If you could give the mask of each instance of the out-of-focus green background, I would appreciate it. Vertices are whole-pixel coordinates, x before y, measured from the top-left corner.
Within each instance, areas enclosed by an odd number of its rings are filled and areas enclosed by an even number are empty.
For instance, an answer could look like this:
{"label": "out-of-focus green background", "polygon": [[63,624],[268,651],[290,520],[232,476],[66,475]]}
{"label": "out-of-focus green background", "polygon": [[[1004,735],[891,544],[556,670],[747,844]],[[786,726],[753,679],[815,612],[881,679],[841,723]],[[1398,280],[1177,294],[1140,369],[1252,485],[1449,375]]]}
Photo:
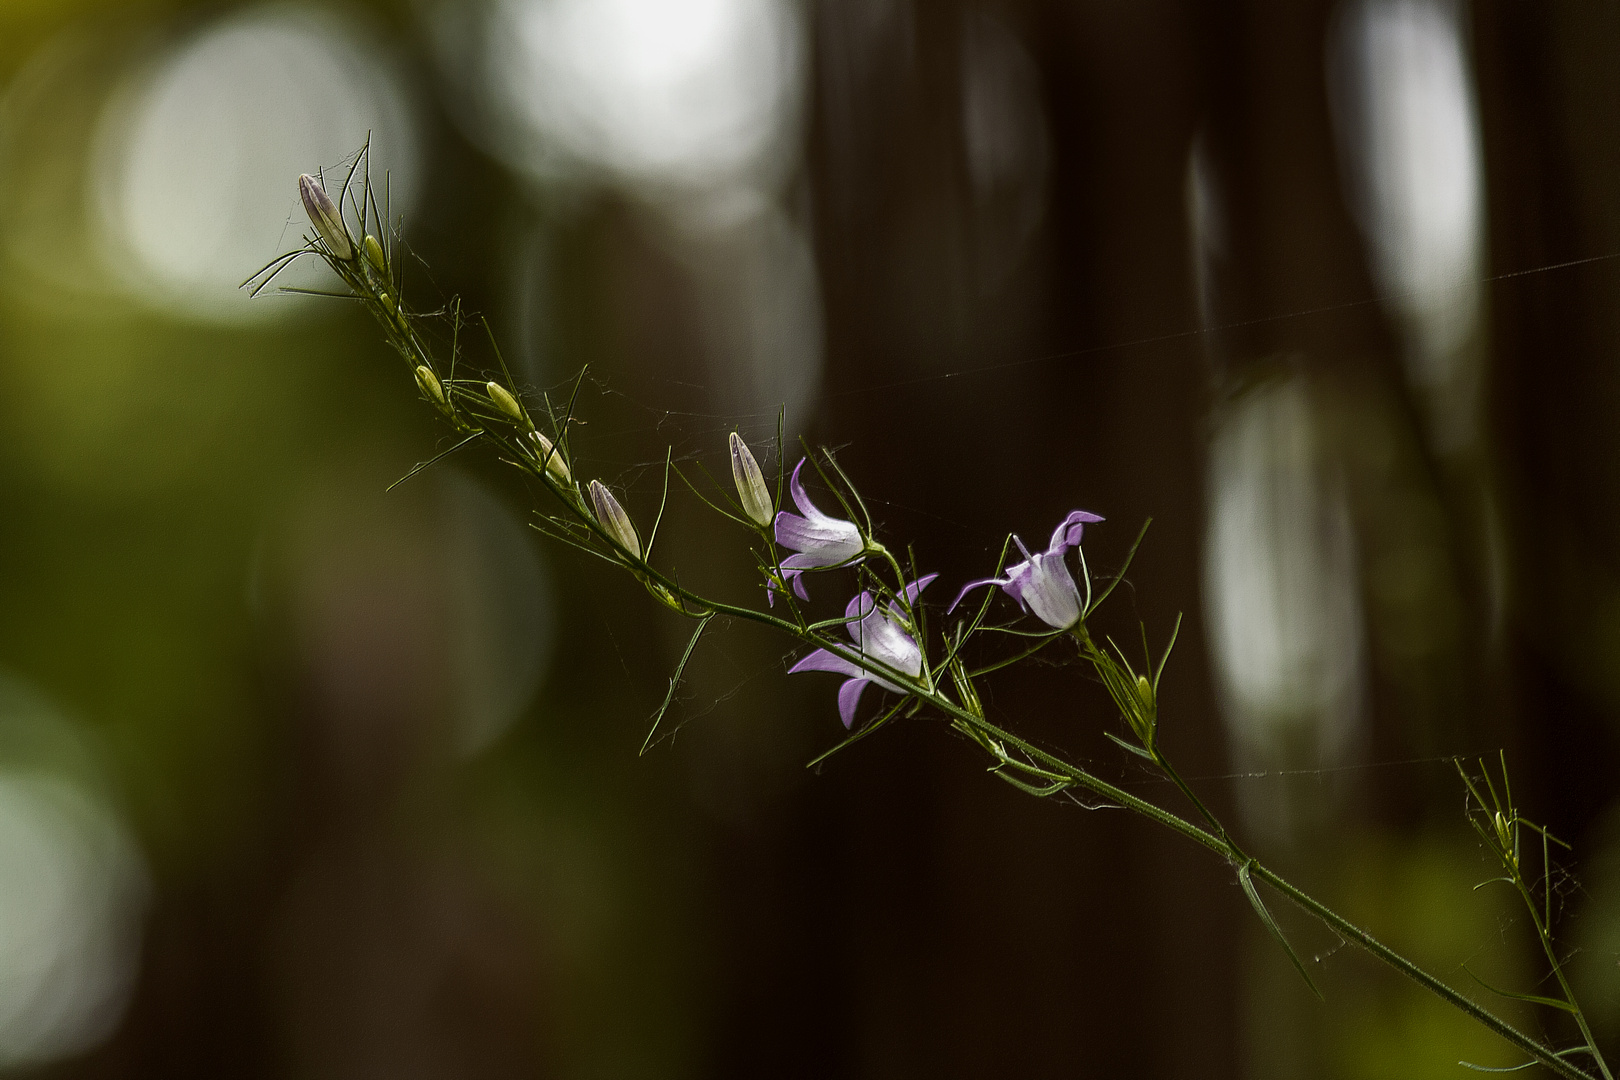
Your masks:
{"label": "out-of-focus green background", "polygon": [[[664,447],[725,475],[725,433],[740,429],[773,469],[775,428],[836,446],[892,538],[944,576],[936,601],[987,570],[1009,529],[1035,542],[1077,505],[1109,517],[1086,535],[1092,567],[1115,568],[1145,517],[1156,523],[1102,630],[1163,640],[1178,610],[1188,619],[1163,689],[1164,744],[1254,849],[1458,987],[1489,998],[1472,977],[1546,993],[1528,933],[1467,831],[1451,756],[1508,753],[1521,805],[1575,845],[1556,910],[1574,976],[1604,1040],[1620,1037],[1620,245],[1620,10],[1609,4],[1353,0],[820,0],[383,0],[326,4],[5,0],[0,17],[0,1069],[48,1077],[1459,1077],[1458,1060],[1516,1065],[1506,1047],[1290,912],[1282,915],[1328,997],[1319,1004],[1262,933],[1226,870],[1125,815],[1032,800],[986,777],[978,757],[926,717],[899,723],[813,773],[803,765],[839,737],[830,677],[785,675],[780,643],[744,627],[711,634],[656,748],[636,755],[685,631],[633,586],[527,528],[538,495],[492,460],[463,454],[385,494],[390,483],[449,443],[357,306],[237,287],[303,234],[296,175],[340,166],[367,138],[411,250],[406,299],[425,310],[456,294],[488,320],[525,392],[558,391],[586,363],[576,468],[619,485],[638,520],[654,513]],[[1038,665],[991,680],[994,716],[1168,802],[1103,739],[1107,700],[1075,667]],[[688,579],[752,600],[743,540],[683,503],[665,520],[661,554]],[[1497,1003],[1535,1031],[1566,1037],[1561,1017]],[[303,264],[282,281],[320,289],[331,280]]]}

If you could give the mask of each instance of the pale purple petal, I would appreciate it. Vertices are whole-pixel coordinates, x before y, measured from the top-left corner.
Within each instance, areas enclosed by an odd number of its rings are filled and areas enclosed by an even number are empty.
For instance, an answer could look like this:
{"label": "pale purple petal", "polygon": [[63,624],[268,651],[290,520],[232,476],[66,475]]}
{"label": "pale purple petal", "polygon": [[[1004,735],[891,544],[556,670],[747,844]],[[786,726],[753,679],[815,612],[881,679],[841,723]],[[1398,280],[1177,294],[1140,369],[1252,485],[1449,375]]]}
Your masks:
{"label": "pale purple petal", "polygon": [[[800,571],[838,567],[860,561],[865,552],[865,542],[859,529],[854,523],[823,514],[810,500],[799,477],[807,459],[801,459],[793,472],[790,484],[791,495],[803,516],[782,510],[775,518],[774,533],[777,543],[797,553],[783,560],[784,579],[792,582],[795,593],[802,599],[808,599],[803,583],[798,576]],[[768,591],[768,598],[774,605],[774,597]]]}
{"label": "pale purple petal", "polygon": [[[879,606],[870,591],[862,590],[846,604],[846,627],[855,643],[861,661],[846,661],[825,649],[816,650],[794,665],[790,671],[822,670],[848,675],[849,679],[839,690],[840,716],[846,728],[852,728],[859,699],[868,683],[874,683],[883,689],[902,694],[913,692],[875,669],[881,664],[885,672],[895,672],[897,678],[919,676],[922,668],[922,651],[892,603],[886,608]],[[901,588],[904,595],[913,602],[920,593],[938,575],[929,575]]]}
{"label": "pale purple petal", "polygon": [[818,649],[804,657],[788,670],[790,674],[805,671],[826,671],[857,678],[867,678],[867,673],[853,663],[837,656],[825,649]]}
{"label": "pale purple petal", "polygon": [[864,678],[856,678],[843,683],[838,694],[838,703],[841,720],[846,729],[852,728],[859,700],[869,681]]}
{"label": "pale purple petal", "polygon": [[947,610],[947,614],[952,613],[969,592],[986,585],[1007,586],[1007,580],[992,577],[971,582],[965,585]]}
{"label": "pale purple petal", "polygon": [[1040,558],[1032,576],[1031,588],[1025,592],[1025,598],[1033,614],[1056,629],[1066,629],[1079,621],[1082,613],[1082,602],[1079,592],[1062,554]]}
{"label": "pale purple petal", "polygon": [[783,511],[778,513],[775,523],[775,534],[777,542],[793,550],[811,555],[819,560],[815,565],[826,565],[846,561],[860,553],[863,545],[858,528],[852,523],[826,517],[808,518]]}
{"label": "pale purple petal", "polygon": [[1053,533],[1048,550],[1050,554],[1081,544],[1084,526],[1088,523],[1099,523],[1106,519],[1091,513],[1077,510],[1070,513]]}
{"label": "pale purple petal", "polygon": [[850,600],[846,606],[845,619],[850,621],[845,624],[852,637],[859,641],[858,628],[859,624],[856,620],[861,620],[867,617],[875,606],[875,602],[870,592],[863,590]]}
{"label": "pale purple petal", "polygon": [[940,575],[936,573],[927,575],[905,586],[903,591],[906,605],[914,604],[918,595],[933,581]]}
{"label": "pale purple petal", "polygon": [[1028,611],[1028,605],[1025,598],[1025,592],[1030,588],[1033,565],[1032,561],[1027,561],[1010,568],[1006,582],[1002,585],[1003,591],[1017,602],[1023,610]]}
{"label": "pale purple petal", "polygon": [[800,480],[800,472],[808,459],[802,457],[792,473],[789,486],[792,499],[802,514],[811,518],[823,518],[828,517],[812,503]]}
{"label": "pale purple petal", "polygon": [[[789,568],[785,565],[788,560],[784,560],[784,564],[782,576],[785,583],[789,585],[797,596],[805,602],[809,599],[803,583],[801,570]],[[772,581],[767,581],[767,600],[769,606],[774,607],[774,600],[777,590],[776,584]]]}
{"label": "pale purple petal", "polygon": [[1045,552],[1032,555],[1016,534],[1012,539],[1026,560],[1007,569],[1005,579],[984,578],[967,584],[950,607],[953,612],[969,591],[987,585],[997,585],[1025,611],[1034,615],[1055,629],[1067,629],[1077,623],[1083,614],[1083,601],[1066,562],[1068,548],[1080,545],[1085,524],[1101,522],[1103,517],[1084,511],[1071,511],[1055,529]]}
{"label": "pale purple petal", "polygon": [[[921,672],[921,652],[915,640],[885,611],[873,610],[859,622],[850,624],[856,631],[856,643],[863,655],[868,656],[889,668],[914,677]],[[901,693],[901,688],[884,675],[872,673],[871,677],[887,688]]]}
{"label": "pale purple petal", "polygon": [[780,564],[782,569],[796,574],[806,569],[815,569],[820,567],[821,563],[815,556],[807,554],[793,554],[783,559]]}

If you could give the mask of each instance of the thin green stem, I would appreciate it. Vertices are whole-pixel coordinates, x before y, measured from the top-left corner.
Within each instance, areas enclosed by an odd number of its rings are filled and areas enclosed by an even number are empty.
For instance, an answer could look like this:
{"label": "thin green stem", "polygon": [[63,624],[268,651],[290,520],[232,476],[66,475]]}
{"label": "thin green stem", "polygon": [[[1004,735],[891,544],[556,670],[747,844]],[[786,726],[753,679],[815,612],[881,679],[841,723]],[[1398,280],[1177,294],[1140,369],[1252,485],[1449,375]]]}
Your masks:
{"label": "thin green stem", "polygon": [[[1413,963],[1256,860],[1246,859],[1252,875],[1262,880],[1345,938],[1476,1020],[1542,1064],[1570,1080],[1592,1080],[1589,1074],[1560,1058],[1554,1050],[1516,1028]],[[1165,826],[1238,866],[1244,859],[1231,843],[1044,751],[935,695],[928,701],[964,724],[972,725],[993,738],[1004,742],[1089,790]]]}
{"label": "thin green stem", "polygon": [[[678,680],[705,626],[716,614],[768,626],[908,688],[911,699],[931,705],[1000,762],[995,772],[1022,790],[1041,797],[1077,786],[1182,835],[1236,867],[1245,883],[1257,877],[1340,935],[1488,1028],[1560,1076],[1573,1080],[1594,1080],[1550,1048],[1486,1010],[1244,853],[1157,748],[1151,732],[1155,717],[1146,714],[1145,750],[1210,825],[1212,832],[1105,781],[986,720],[977,707],[965,708],[937,687],[925,662],[923,677],[912,676],[810,627],[788,598],[796,623],[759,610],[698,596],[627,549],[594,518],[576,484],[562,485],[549,474],[547,464],[486,425],[482,432],[516,464],[535,475],[614,559],[638,578],[661,602],[699,621],[659,714],[672,702]],[[406,362],[436,371],[430,351],[398,294],[398,280],[386,282],[396,291],[387,296],[360,264],[327,256],[329,262],[370,308]],[[456,397],[459,392],[475,410],[481,401],[457,385],[452,373],[439,412],[463,434],[475,433]],[[1543,922],[1514,865],[1514,879],[1531,908],[1544,948],[1570,1003],[1573,999]],[[896,595],[920,637],[920,622],[904,594],[905,575],[896,557],[871,539],[871,554],[880,554],[896,574]],[[1081,629],[1082,649],[1114,692],[1135,689],[1115,687],[1111,662]],[[857,502],[870,539],[871,516],[835,460],[828,460]],[[1576,1018],[1605,1079],[1612,1079],[1577,1008]],[[1084,613],[1094,611],[1125,575],[1123,566],[1099,597],[1089,598]],[[1005,767],[1047,783],[1039,788],[1001,770]],[[970,674],[963,700],[973,703]],[[566,420],[557,445],[568,445]],[[1126,568],[1141,541],[1140,534],[1126,561]],[[844,494],[829,483],[842,504]],[[884,716],[899,712],[904,700]],[[960,666],[953,650],[949,662]],[[1011,756],[1009,746],[1025,760]]]}
{"label": "thin green stem", "polygon": [[1592,1080],[1589,1074],[1559,1057],[1555,1051],[1517,1029],[1419,967],[1258,862],[1251,872],[1288,898],[1297,906],[1315,916],[1347,940],[1375,956],[1513,1044],[1559,1075],[1575,1080]]}

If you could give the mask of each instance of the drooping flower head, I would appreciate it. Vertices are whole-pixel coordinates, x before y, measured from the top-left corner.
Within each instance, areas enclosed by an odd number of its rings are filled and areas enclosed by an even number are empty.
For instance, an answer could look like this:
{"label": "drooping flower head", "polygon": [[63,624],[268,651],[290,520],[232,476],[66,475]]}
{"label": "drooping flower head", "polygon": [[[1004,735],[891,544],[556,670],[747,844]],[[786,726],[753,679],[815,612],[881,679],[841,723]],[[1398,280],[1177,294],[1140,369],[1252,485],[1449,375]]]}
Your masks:
{"label": "drooping flower head", "polygon": [[964,586],[949,610],[954,610],[969,591],[985,585],[997,585],[1024,609],[1055,629],[1063,630],[1074,626],[1084,613],[1081,595],[1066,562],[1067,550],[1080,544],[1085,524],[1104,521],[1101,516],[1078,510],[1070,513],[1054,531],[1046,552],[1031,554],[1017,535],[1013,539],[1026,560],[1007,569],[1005,577],[981,579]]}
{"label": "drooping flower head", "polygon": [[[862,590],[846,607],[847,628],[860,654],[912,678],[920,675],[922,668],[921,650],[912,632],[908,630],[905,611],[898,601],[892,601],[885,607],[878,605],[871,592]],[[867,685],[872,682],[887,690],[902,694],[908,691],[887,675],[842,658],[825,649],[818,649],[795,664],[789,672],[828,671],[848,676],[838,695],[840,717],[846,729],[852,727],[858,702]],[[917,597],[938,575],[931,573],[904,587],[905,604],[914,604]]]}
{"label": "drooping flower head", "polygon": [[[806,459],[802,459],[793,471],[789,488],[800,514],[782,511],[775,518],[775,536],[777,543],[796,552],[781,562],[785,578],[800,599],[809,600],[802,581],[803,571],[846,565],[858,561],[865,552],[865,542],[858,527],[852,522],[832,517],[822,512],[810,500],[799,477]],[[774,590],[767,589],[768,600],[774,604]]]}

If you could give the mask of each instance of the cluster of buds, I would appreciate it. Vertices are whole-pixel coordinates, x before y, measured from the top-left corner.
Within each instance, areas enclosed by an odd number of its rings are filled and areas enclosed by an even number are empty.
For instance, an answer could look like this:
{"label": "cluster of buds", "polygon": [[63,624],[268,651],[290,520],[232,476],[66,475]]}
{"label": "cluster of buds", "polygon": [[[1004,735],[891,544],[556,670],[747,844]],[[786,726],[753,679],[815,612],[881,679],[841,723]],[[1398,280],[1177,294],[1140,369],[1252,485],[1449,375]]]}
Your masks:
{"label": "cluster of buds", "polygon": [[[781,590],[807,602],[806,574],[856,566],[873,557],[890,557],[868,528],[821,510],[806,491],[802,474],[808,459],[799,460],[786,485],[795,510],[779,510],[756,458],[738,432],[729,435],[730,463],[740,517],[788,555],[766,568],[766,597],[772,606]],[[853,724],[855,708],[865,687],[873,683],[889,691],[906,693],[905,682],[925,678],[926,665],[912,608],[919,594],[937,575],[927,575],[909,584],[901,580],[887,601],[864,588],[848,603],[845,620],[858,656],[871,661],[870,667],[819,648],[791,669],[836,671],[848,678],[839,694],[839,711],[846,727]],[[485,417],[512,424],[520,435],[519,454],[583,517],[663,602],[681,609],[644,563],[649,554],[627,511],[605,484],[593,479],[580,491],[563,449],[537,428],[517,394],[497,380],[488,380],[480,395],[490,410]],[[970,582],[958,595],[952,609],[972,590],[994,584],[1056,634],[1072,632],[1084,639],[1083,621],[1090,602],[1089,587],[1083,595],[1067,562],[1068,551],[1079,547],[1085,526],[1103,518],[1077,509],[1060,522],[1044,551],[1033,553],[1013,537],[1024,558],[1001,576]],[[392,294],[386,250],[363,228],[356,243],[339,206],[314,175],[299,178],[299,192],[322,251],[343,278],[372,297],[409,346],[418,344],[414,328]],[[1145,679],[1123,674],[1109,685],[1123,714],[1143,744],[1151,748],[1156,715],[1153,686]],[[426,360],[426,349],[411,348],[413,376],[423,396],[462,430],[473,434],[479,428],[460,412],[449,387]],[[967,678],[965,694],[978,703]]]}

